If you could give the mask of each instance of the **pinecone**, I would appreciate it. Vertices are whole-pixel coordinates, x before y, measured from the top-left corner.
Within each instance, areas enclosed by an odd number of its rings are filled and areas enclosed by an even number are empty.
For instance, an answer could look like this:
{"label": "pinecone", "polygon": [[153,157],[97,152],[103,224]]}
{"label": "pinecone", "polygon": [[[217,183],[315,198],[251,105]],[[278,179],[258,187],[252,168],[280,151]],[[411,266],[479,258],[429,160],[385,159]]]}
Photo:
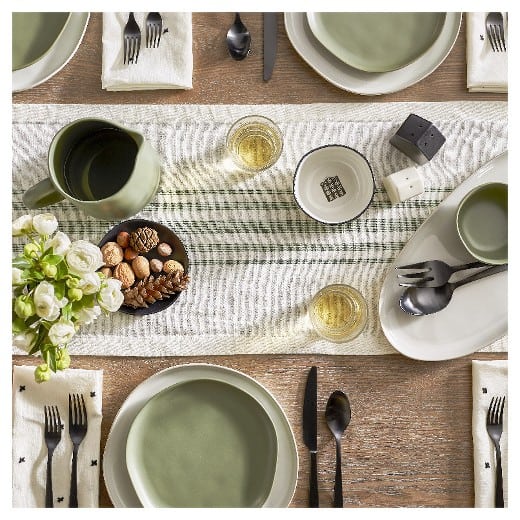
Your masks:
{"label": "pinecone", "polygon": [[167,274],[162,274],[157,276],[151,275],[140,281],[134,287],[123,290],[124,300],[124,305],[134,308],[145,308],[159,300],[169,298],[172,294],[185,290],[189,281],[189,276],[179,271]]}
{"label": "pinecone", "polygon": [[157,231],[155,229],[148,227],[142,227],[144,228],[139,228],[130,234],[129,240],[129,244],[132,249],[139,253],[145,253],[149,251],[155,247],[159,244],[159,239]]}

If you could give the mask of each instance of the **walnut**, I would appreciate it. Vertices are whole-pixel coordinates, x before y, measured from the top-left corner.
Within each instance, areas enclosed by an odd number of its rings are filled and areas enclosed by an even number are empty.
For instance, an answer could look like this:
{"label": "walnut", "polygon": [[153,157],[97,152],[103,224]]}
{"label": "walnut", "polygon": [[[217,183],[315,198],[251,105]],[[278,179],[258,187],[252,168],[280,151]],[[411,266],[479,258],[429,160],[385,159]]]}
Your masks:
{"label": "walnut", "polygon": [[108,278],[112,277],[112,269],[108,267],[104,267],[99,271],[104,274],[106,278]]}
{"label": "walnut", "polygon": [[105,266],[110,267],[116,266],[118,264],[123,261],[123,250],[120,245],[115,242],[108,242],[102,246],[101,249]]}
{"label": "walnut", "polygon": [[164,242],[161,242],[157,247],[157,251],[160,255],[164,257],[168,256],[172,254],[172,247],[168,244]]}
{"label": "walnut", "polygon": [[168,260],[163,264],[163,269],[165,273],[171,273],[177,271],[184,273],[184,269],[183,265],[179,262],[175,260]]}
{"label": "walnut", "polygon": [[127,248],[129,245],[129,239],[130,235],[129,233],[125,231],[121,231],[117,236],[116,240],[119,245],[123,248]]}
{"label": "walnut", "polygon": [[121,281],[121,288],[124,289],[131,287],[135,281],[135,276],[133,271],[130,265],[125,262],[121,262],[114,268],[113,273],[113,277]]}
{"label": "walnut", "polygon": [[132,262],[132,268],[136,277],[140,279],[145,278],[150,275],[150,268],[148,259],[143,256],[137,256]]}
{"label": "walnut", "polygon": [[157,259],[154,259],[150,260],[150,270],[156,273],[160,273],[162,271],[163,267],[163,263],[161,260]]}

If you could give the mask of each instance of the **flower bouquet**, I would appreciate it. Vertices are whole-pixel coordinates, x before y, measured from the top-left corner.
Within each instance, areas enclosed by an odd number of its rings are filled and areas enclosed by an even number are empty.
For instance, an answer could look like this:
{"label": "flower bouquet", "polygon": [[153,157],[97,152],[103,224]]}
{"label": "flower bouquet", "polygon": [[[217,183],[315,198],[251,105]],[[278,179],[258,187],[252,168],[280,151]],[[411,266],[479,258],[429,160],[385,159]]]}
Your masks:
{"label": "flower bouquet", "polygon": [[98,269],[104,265],[102,253],[96,245],[84,240],[71,241],[65,233],[56,230],[59,223],[53,214],[46,213],[33,216],[24,215],[13,222],[12,233],[14,237],[26,236],[29,240],[23,248],[23,253],[14,258],[12,264],[12,323],[13,345],[32,355],[39,352],[43,361],[35,370],[36,382],[48,381],[52,373],[69,367],[70,359],[67,346],[82,325],[91,323],[103,312],[107,314],[118,310],[123,301],[120,282],[113,278],[107,279]]}

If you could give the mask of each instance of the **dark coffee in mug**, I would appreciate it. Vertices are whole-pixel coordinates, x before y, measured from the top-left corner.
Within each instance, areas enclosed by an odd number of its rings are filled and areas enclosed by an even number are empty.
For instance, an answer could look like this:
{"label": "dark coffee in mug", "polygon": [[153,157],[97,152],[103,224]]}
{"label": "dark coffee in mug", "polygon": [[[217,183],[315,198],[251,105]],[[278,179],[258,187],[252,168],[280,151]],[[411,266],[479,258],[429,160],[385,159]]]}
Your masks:
{"label": "dark coffee in mug", "polygon": [[122,189],[132,174],[134,167],[138,150],[138,146],[135,140],[127,133],[118,128],[102,128],[84,136],[72,145],[63,163],[63,176],[64,186],[71,196],[77,199],[85,201],[96,201],[110,197]]}

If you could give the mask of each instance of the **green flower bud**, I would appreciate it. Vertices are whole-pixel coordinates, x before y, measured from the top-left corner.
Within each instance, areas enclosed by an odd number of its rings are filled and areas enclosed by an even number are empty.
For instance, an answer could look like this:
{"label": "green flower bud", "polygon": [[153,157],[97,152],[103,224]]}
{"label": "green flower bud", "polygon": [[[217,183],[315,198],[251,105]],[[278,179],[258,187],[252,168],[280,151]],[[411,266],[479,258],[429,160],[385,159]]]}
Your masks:
{"label": "green flower bud", "polygon": [[58,370],[63,370],[69,368],[71,360],[67,349],[66,348],[62,348],[57,350],[56,355],[56,366]]}
{"label": "green flower bud", "polygon": [[39,249],[37,245],[33,243],[29,243],[24,246],[24,255],[30,258],[36,258],[38,257]]}
{"label": "green flower bud", "polygon": [[48,264],[46,263],[42,263],[42,270],[46,277],[53,278],[56,276],[57,272],[57,267],[54,265]]}
{"label": "green flower bud", "polygon": [[78,287],[80,280],[74,277],[71,277],[66,280],[66,284],[69,288],[73,289]]}
{"label": "green flower bud", "polygon": [[51,371],[47,364],[43,363],[36,368],[34,374],[36,383],[41,383],[49,380],[51,376]]}
{"label": "green flower bud", "polygon": [[35,314],[36,311],[34,303],[29,297],[22,295],[15,300],[14,310],[16,314],[19,318],[25,319]]}
{"label": "green flower bud", "polygon": [[83,296],[83,292],[81,289],[73,288],[69,290],[67,294],[70,301],[77,301],[81,300]]}

